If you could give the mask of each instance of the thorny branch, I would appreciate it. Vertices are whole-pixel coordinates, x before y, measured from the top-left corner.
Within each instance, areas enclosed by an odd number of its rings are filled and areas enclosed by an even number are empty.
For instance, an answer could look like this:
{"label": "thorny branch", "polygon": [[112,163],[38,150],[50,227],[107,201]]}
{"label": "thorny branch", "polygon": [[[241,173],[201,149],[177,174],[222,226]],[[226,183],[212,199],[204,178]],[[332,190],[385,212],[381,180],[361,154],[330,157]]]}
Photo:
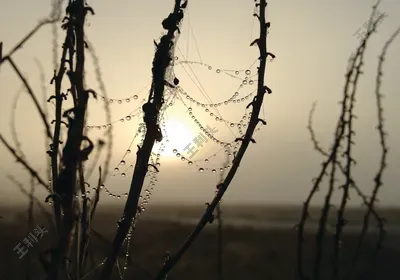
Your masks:
{"label": "thorny branch", "polygon": [[[381,88],[383,72],[383,66],[386,54],[389,47],[399,34],[400,32],[400,26],[392,35],[385,44],[380,55],[377,70],[375,90],[378,124],[377,128],[380,140],[381,152],[380,165],[377,173],[374,179],[375,185],[372,192],[372,195],[367,203],[367,209],[364,217],[362,229],[358,239],[355,256],[351,268],[354,268],[358,260],[360,254],[359,252],[369,227],[369,223],[371,214],[376,217],[374,207],[380,187],[383,185],[382,178],[384,170],[387,166],[387,160],[388,147],[386,141],[386,136],[387,134],[384,128],[383,108],[382,101],[383,96],[381,92]],[[384,220],[381,218],[377,219],[379,231],[379,239],[376,246],[373,258],[376,258],[377,254],[381,247],[385,233],[383,229],[383,224]]]}
{"label": "thorny branch", "polygon": [[[353,119],[356,117],[353,111],[355,102],[355,98],[359,78],[362,73],[363,59],[367,42],[372,34],[375,30],[380,18],[373,22],[372,17],[375,12],[380,2],[379,0],[373,8],[371,19],[366,36],[357,49],[356,53],[351,57],[346,77],[343,95],[341,114],[338,121],[333,145],[329,153],[325,152],[318,144],[311,126],[311,116],[315,108],[311,110],[309,122],[309,128],[314,147],[319,152],[327,157],[326,161],[322,165],[321,173],[313,180],[314,184],[304,204],[301,219],[298,225],[298,246],[297,250],[298,272],[298,276],[301,280],[310,278],[305,275],[303,268],[303,245],[304,227],[309,214],[309,205],[314,195],[319,189],[320,184],[327,173],[328,166],[331,165],[329,188],[321,216],[317,236],[317,252],[314,267],[314,275],[313,279],[317,280],[320,276],[321,263],[323,256],[323,240],[326,229],[326,224],[329,211],[331,196],[334,188],[335,176],[335,169],[337,165],[345,177],[345,182],[342,187],[343,193],[337,217],[336,230],[334,238],[334,253],[332,265],[333,269],[332,274],[333,279],[337,279],[339,274],[339,267],[338,263],[340,246],[343,229],[347,222],[344,218],[344,214],[349,196],[349,188],[353,187],[366,203],[365,197],[356,185],[351,174],[352,166],[356,163],[352,155],[352,151],[351,146],[354,145],[353,137],[355,133],[353,130]],[[342,156],[346,159],[346,163],[343,167],[337,157],[344,137],[345,138],[345,151]],[[368,207],[378,221],[378,225],[383,233],[383,225],[380,223],[381,219],[372,207]]]}
{"label": "thorny branch", "polygon": [[48,123],[45,115],[33,91],[33,90],[26,79],[17,66],[14,62],[12,58],[8,56],[9,57],[2,59],[5,60],[3,61],[8,60],[14,70],[23,83],[33,101],[36,108],[41,118],[44,125],[45,125],[47,137],[52,138],[50,130],[50,127]]}
{"label": "thorny branch", "polygon": [[100,280],[107,280],[111,277],[112,270],[117,258],[118,254],[128,232],[132,222],[138,210],[138,204],[139,198],[148,168],[148,163],[155,141],[162,141],[162,136],[158,122],[160,110],[164,102],[164,96],[165,74],[173,59],[170,54],[174,44],[173,40],[175,31],[179,31],[179,25],[184,15],[184,10],[187,4],[187,1],[181,5],[181,0],[175,0],[175,4],[173,12],[162,23],[163,27],[169,32],[160,39],[154,58],[152,71],[153,79],[151,89],[149,96],[148,102],[143,105],[144,119],[146,126],[146,133],[142,148],[138,146],[137,157],[129,193],[121,221],[114,239],[112,249],[107,258],[100,276]]}
{"label": "thorny branch", "polygon": [[259,19],[260,27],[259,38],[254,41],[251,45],[257,43],[260,53],[260,65],[258,69],[258,82],[257,95],[251,104],[253,108],[249,124],[244,137],[240,139],[242,143],[235,157],[231,168],[222,184],[219,184],[217,193],[206,209],[204,214],[188,238],[179,250],[166,261],[156,277],[155,280],[162,280],[169,271],[174,267],[204,228],[209,223],[213,221],[213,213],[235,175],[242,159],[250,142],[254,143],[255,141],[252,137],[255,129],[260,120],[259,115],[265,93],[272,93],[271,89],[264,85],[266,61],[268,55],[267,50],[267,34],[270,26],[270,22],[266,22],[265,10],[267,5],[266,0],[260,0],[260,3],[256,3],[256,7],[259,7],[259,14],[253,14]]}
{"label": "thorny branch", "polygon": [[36,170],[31,167],[27,161],[23,159],[20,155],[17,154],[14,148],[12,148],[10,144],[6,141],[4,137],[0,134],[0,140],[15,158],[17,161],[18,162],[22,164],[25,168],[39,183],[41,185],[46,188],[47,191],[48,189],[48,187],[46,183],[45,182],[36,171]]}
{"label": "thorny branch", "polygon": [[[66,9],[67,17],[65,18],[67,22],[63,24],[63,28],[67,30],[66,41],[64,47],[71,46],[69,49],[70,58],[68,62],[71,70],[67,73],[71,83],[71,87],[70,91],[73,97],[74,107],[64,112],[63,116],[68,119],[68,136],[63,150],[61,171],[57,178],[52,178],[55,182],[56,193],[55,198],[60,200],[61,207],[64,214],[62,221],[62,230],[56,247],[52,254],[51,266],[48,272],[47,280],[54,280],[61,279],[67,272],[63,260],[68,257],[73,228],[76,221],[77,215],[74,208],[75,202],[74,198],[75,194],[77,178],[77,171],[82,162],[88,159],[88,156],[93,149],[93,145],[81,150],[81,142],[87,140],[91,145],[91,142],[83,133],[88,100],[89,96],[89,91],[84,88],[85,45],[84,38],[84,24],[86,16],[88,12],[94,13],[92,8],[85,6],[85,0],[70,1]],[[76,53],[75,69],[72,68],[73,63],[72,58],[72,53]],[[55,100],[60,102],[61,95],[59,95]],[[57,76],[55,80],[57,83]]]}

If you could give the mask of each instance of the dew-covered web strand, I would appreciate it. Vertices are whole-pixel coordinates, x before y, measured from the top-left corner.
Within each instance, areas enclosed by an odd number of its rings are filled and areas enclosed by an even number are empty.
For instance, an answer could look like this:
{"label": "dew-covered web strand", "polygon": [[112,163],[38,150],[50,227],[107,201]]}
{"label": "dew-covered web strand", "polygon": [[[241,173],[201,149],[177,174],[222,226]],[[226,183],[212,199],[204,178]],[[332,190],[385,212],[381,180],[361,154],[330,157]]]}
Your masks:
{"label": "dew-covered web strand", "polygon": [[[208,102],[213,103],[212,99],[209,96],[207,92],[201,83],[197,76],[189,64],[188,67],[193,74],[193,75],[198,83],[199,83],[199,86],[196,85],[198,88],[201,94],[205,97]],[[186,70],[184,66],[182,66],[182,67],[191,79],[194,82],[188,71]],[[177,48],[180,53],[181,53],[182,57],[186,60],[186,59],[183,54],[179,47],[179,45]],[[234,137],[236,137],[234,133],[230,128],[228,125],[226,125]],[[220,114],[217,108],[214,108],[215,111],[220,115]]]}
{"label": "dew-covered web strand", "polygon": [[[194,32],[193,28],[191,24],[190,17],[189,7],[187,7],[187,11],[186,12],[187,16],[187,20],[190,32],[191,32],[192,36],[193,39],[195,44],[196,50],[197,53],[201,63],[202,63],[202,58],[199,49],[196,37],[194,33]],[[191,35],[187,36],[190,37],[190,36]],[[187,56],[188,58],[188,55]]]}
{"label": "dew-covered web strand", "polygon": [[[182,64],[182,66],[192,81],[196,86],[205,98],[212,104],[213,103],[197,76],[188,63],[188,67],[193,74],[199,85],[194,81],[192,77],[187,70]],[[117,266],[119,271],[119,275],[122,280],[125,275],[128,253],[125,259],[124,267],[124,271],[121,273],[120,265],[117,261]],[[223,72],[233,78],[240,79],[239,77],[224,72],[231,72],[235,71],[235,75],[240,71],[236,70],[222,69]],[[127,101],[125,102],[129,102],[128,99],[132,98],[131,95],[130,97],[121,99],[120,100],[116,99],[114,100],[121,105],[123,99]],[[178,98],[178,99],[186,105],[180,96],[175,93],[178,92],[171,89],[169,90],[174,93]],[[194,38],[197,49],[198,55],[202,64],[202,60],[195,37]],[[202,160],[197,160],[193,162],[200,167],[199,171],[203,170],[204,171],[212,168],[203,168],[196,164],[198,162]],[[223,119],[218,109],[213,106],[209,106],[217,112],[221,119]],[[222,147],[216,154],[215,152],[213,156],[215,156],[224,150],[227,147]],[[127,252],[129,252],[130,242],[130,238],[128,238],[127,247]],[[129,146],[128,151],[130,148],[133,144],[137,134],[135,136],[132,140]],[[231,129],[225,121],[225,124],[234,136],[236,137]],[[154,153],[152,153],[151,161],[154,163]],[[205,159],[203,161],[207,163],[212,156]],[[124,160],[124,158],[130,153],[125,153],[122,160],[120,162]],[[219,168],[222,173],[227,167],[223,168]],[[147,204],[148,198],[141,204]],[[254,65],[256,61],[247,69],[250,69]],[[171,94],[171,99],[173,99],[175,95]],[[215,173],[216,169],[212,169],[212,172]],[[136,222],[136,216],[132,223]],[[98,267],[102,265],[105,262],[103,261]],[[132,232],[132,226],[129,231]],[[194,34],[193,29],[191,34]],[[113,122],[114,123],[118,122],[118,120]],[[131,167],[127,167],[126,171],[127,170]],[[255,77],[254,75],[249,78]],[[178,50],[181,51],[178,46]],[[174,72],[172,70],[170,74]],[[167,115],[166,112],[165,110],[165,115]],[[185,56],[182,54],[183,58]],[[131,114],[135,112],[134,110]],[[151,184],[149,182],[148,186]],[[165,107],[168,108],[168,105]],[[182,88],[179,89],[182,90]],[[166,103],[169,104],[169,102]],[[234,144],[237,145],[237,143]]]}

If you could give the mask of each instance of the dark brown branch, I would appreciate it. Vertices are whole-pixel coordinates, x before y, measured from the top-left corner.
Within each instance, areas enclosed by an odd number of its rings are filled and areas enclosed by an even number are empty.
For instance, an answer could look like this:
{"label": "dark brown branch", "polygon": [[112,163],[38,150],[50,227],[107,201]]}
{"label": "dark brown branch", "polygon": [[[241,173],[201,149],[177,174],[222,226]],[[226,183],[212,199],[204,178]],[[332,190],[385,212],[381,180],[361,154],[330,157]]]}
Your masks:
{"label": "dark brown branch", "polygon": [[45,127],[47,136],[52,140],[52,136],[50,132],[50,127],[48,123],[45,115],[32,89],[26,79],[21,72],[11,57],[8,57],[3,59],[8,60],[12,67],[19,77],[23,83],[33,101],[36,108],[40,116]]}
{"label": "dark brown branch", "polygon": [[[371,214],[375,216],[374,211],[375,204],[380,187],[383,185],[382,178],[383,173],[387,165],[387,159],[388,147],[386,141],[386,133],[384,127],[383,109],[382,100],[383,96],[381,93],[381,88],[383,72],[383,66],[388,48],[400,33],[400,26],[392,35],[385,44],[380,54],[377,69],[375,91],[377,111],[378,124],[377,128],[380,140],[381,152],[380,165],[374,180],[375,185],[373,189],[371,199],[367,202],[368,207],[364,216],[362,229],[358,239],[355,256],[353,261],[352,269],[358,261],[362,244],[369,227],[370,218]],[[377,219],[380,234],[373,257],[376,258],[377,254],[381,247],[384,235],[383,226],[383,219]]]}
{"label": "dark brown branch", "polygon": [[[35,202],[37,206],[41,211],[48,221],[50,226],[55,230],[53,221],[52,216],[43,205],[41,201],[34,196],[32,198],[34,202]],[[30,194],[24,187],[22,183],[21,183],[15,178],[11,175],[7,175],[7,178],[16,185],[19,191],[23,194],[29,198]]]}
{"label": "dark brown branch", "polygon": [[171,64],[172,58],[170,54],[174,44],[173,40],[175,31],[179,31],[178,27],[183,17],[183,10],[181,7],[181,0],[175,0],[174,11],[162,23],[163,27],[169,31],[161,39],[154,57],[152,70],[153,76],[152,86],[147,103],[143,105],[144,117],[144,121],[146,125],[146,133],[143,145],[137,152],[137,158],[132,179],[129,193],[121,221],[114,239],[112,249],[108,256],[101,273],[100,280],[108,280],[110,277],[119,252],[133,220],[137,212],[139,198],[148,168],[148,164],[152,149],[156,140],[159,128],[158,121],[160,110],[164,102],[164,98],[165,74],[167,69]]}
{"label": "dark brown branch", "polygon": [[0,57],[0,67],[4,61],[5,62],[8,59],[17,51],[21,48],[22,48],[25,43],[39,30],[44,26],[48,24],[54,23],[60,20],[57,17],[55,18],[51,18],[40,21],[21,41],[6,55],[2,57]]}
{"label": "dark brown branch", "polygon": [[[67,42],[71,45],[75,46],[75,50],[69,48],[70,54],[76,51],[76,61],[74,71],[68,72],[71,83],[71,90],[74,100],[74,107],[64,113],[69,122],[68,137],[63,152],[62,162],[63,166],[58,176],[56,184],[57,192],[61,198],[61,206],[64,214],[63,218],[62,229],[58,243],[52,255],[52,265],[47,277],[48,280],[58,280],[65,276],[66,271],[63,259],[68,257],[70,244],[72,236],[71,234],[76,220],[77,215],[74,210],[75,194],[78,168],[81,162],[87,159],[87,155],[83,155],[80,147],[83,140],[88,138],[83,135],[84,126],[88,100],[89,96],[87,91],[84,87],[85,46],[84,39],[84,26],[87,8],[84,0],[77,0],[70,3],[67,8],[67,12],[70,20],[64,25],[67,29],[67,38],[74,41]],[[73,34],[69,37],[68,31],[72,25]],[[73,117],[67,114],[73,112]],[[70,60],[70,67],[72,64],[72,60]]]}
{"label": "dark brown branch", "polygon": [[257,96],[252,105],[253,109],[248,127],[232,166],[223,182],[220,186],[217,193],[207,208],[204,214],[188,238],[181,247],[164,265],[155,279],[160,280],[164,279],[165,275],[173,268],[208,223],[212,221],[214,211],[234,177],[242,159],[250,143],[255,129],[258,123],[260,109],[262,105],[265,92],[265,87],[264,83],[267,53],[267,30],[270,24],[266,24],[265,10],[267,5],[266,0],[260,0],[259,7],[260,30],[258,47],[260,52],[260,64],[258,74],[258,79]]}
{"label": "dark brown branch", "polygon": [[25,168],[39,183],[41,185],[47,190],[49,190],[47,185],[45,182],[35,170],[30,166],[26,160],[25,160],[20,156],[16,153],[15,149],[13,149],[10,145],[0,133],[0,140],[6,147],[11,153],[19,163],[21,163]]}

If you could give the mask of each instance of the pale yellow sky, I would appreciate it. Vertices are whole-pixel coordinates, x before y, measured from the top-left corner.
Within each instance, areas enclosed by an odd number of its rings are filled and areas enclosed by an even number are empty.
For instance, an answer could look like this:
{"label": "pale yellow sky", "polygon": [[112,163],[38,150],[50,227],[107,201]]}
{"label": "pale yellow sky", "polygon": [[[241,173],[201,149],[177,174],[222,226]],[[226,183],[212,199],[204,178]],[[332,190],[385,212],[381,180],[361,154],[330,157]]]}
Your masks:
{"label": "pale yellow sky", "polygon": [[[255,135],[257,145],[251,145],[231,186],[225,196],[226,202],[285,203],[302,203],[311,187],[311,180],[318,172],[322,158],[313,149],[307,129],[308,114],[314,100],[319,101],[314,121],[316,134],[325,148],[330,145],[339,110],[338,102],[341,97],[348,58],[360,41],[353,34],[368,20],[374,0],[332,1],[309,0],[305,1],[271,0],[268,6],[268,21],[272,22],[267,48],[278,57],[267,65],[266,81],[274,94],[266,96],[264,110],[268,125]],[[143,1],[122,0],[118,1],[88,0],[97,14],[87,20],[87,34],[99,57],[104,79],[109,96],[114,99],[123,99],[134,95],[151,81],[151,64],[154,53],[153,40],[161,35],[161,21],[173,8],[173,0]],[[258,56],[258,50],[248,46],[256,37],[258,30],[253,18],[254,0],[190,0],[178,45],[187,60],[213,65],[212,71],[201,65],[191,66],[214,103],[226,100],[236,91],[240,81],[214,72],[217,68],[239,70],[247,69]],[[379,27],[379,31],[370,42],[366,55],[365,74],[360,82],[356,108],[357,113],[355,154],[358,164],[355,169],[355,176],[360,187],[367,193],[372,187],[374,176],[378,167],[379,148],[376,121],[375,97],[373,92],[378,55],[384,43],[400,24],[400,1],[383,0],[379,10],[388,14]],[[399,177],[400,155],[400,125],[396,114],[400,103],[398,74],[400,70],[400,42],[396,41],[390,49],[384,68],[383,88],[386,123],[390,153],[380,196],[382,204],[398,205],[400,197]],[[198,167],[190,166],[175,157],[162,156],[161,160],[160,175],[152,197],[154,201],[207,202],[213,195],[217,175],[210,172],[198,173]],[[6,54],[50,9],[50,0],[31,1],[23,0],[2,0],[0,6],[0,37]],[[27,94],[23,93],[18,103],[17,118],[17,131],[29,161],[43,174],[46,167],[43,129],[37,114]],[[52,77],[51,28],[46,26],[13,57],[39,95],[41,87],[35,59],[40,60],[45,70],[47,94],[51,95],[52,87],[47,83]],[[21,84],[7,64],[2,66],[0,74],[0,132],[11,141],[10,124],[11,107]],[[11,173],[24,183],[29,183],[29,178],[4,147],[0,145],[0,203],[8,204],[26,200],[5,177]],[[137,130],[137,118],[132,122],[117,123],[114,127],[114,152],[112,167],[117,165]],[[199,129],[186,112],[185,107],[177,100],[175,108],[167,112],[168,116],[190,133],[173,138],[182,145],[199,134]],[[223,141],[233,141],[234,137],[227,128],[205,114],[204,109],[193,104],[193,111],[203,125],[219,129],[215,137]],[[148,94],[147,90],[140,92],[138,100],[111,105],[113,120],[118,120],[136,109],[139,101]],[[176,66],[176,72],[184,89],[198,101],[208,103],[180,66]],[[105,123],[102,100],[90,99],[88,124],[99,125]],[[221,106],[219,110],[223,117],[233,122],[240,122],[246,102],[229,106]],[[118,194],[129,190],[131,169],[124,178],[117,176],[109,179],[105,185]],[[221,149],[210,141],[196,155],[194,159],[204,159]],[[89,88],[99,89],[89,61],[87,81]],[[218,169],[224,161],[223,153],[203,166]],[[90,131],[89,136],[95,140],[102,136],[103,131]],[[253,87],[247,86],[240,91],[240,96],[250,92]],[[321,203],[324,192],[320,192],[314,203]],[[112,198],[104,197],[103,202],[116,202]],[[359,205],[361,201],[354,196],[352,203]],[[45,198],[44,193],[39,186],[38,196]],[[135,153],[131,153],[127,163],[133,160]],[[93,175],[89,183],[97,182]],[[184,59],[178,50],[179,61]]]}

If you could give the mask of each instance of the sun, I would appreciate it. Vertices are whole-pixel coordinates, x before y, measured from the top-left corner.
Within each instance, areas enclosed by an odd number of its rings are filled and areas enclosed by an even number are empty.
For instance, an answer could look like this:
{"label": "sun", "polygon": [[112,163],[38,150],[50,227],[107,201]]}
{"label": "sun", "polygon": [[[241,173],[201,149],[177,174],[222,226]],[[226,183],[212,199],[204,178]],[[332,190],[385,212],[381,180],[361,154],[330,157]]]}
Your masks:
{"label": "sun", "polygon": [[[173,150],[176,149],[183,154],[186,146],[190,144],[193,139],[193,133],[189,128],[182,120],[175,118],[171,119],[168,119],[165,124],[165,128],[167,135],[168,143],[165,139],[161,142],[166,145],[163,151],[159,153],[163,156],[167,156],[169,157],[176,156]],[[158,153],[161,144],[157,142],[154,146],[153,151],[154,153]]]}

